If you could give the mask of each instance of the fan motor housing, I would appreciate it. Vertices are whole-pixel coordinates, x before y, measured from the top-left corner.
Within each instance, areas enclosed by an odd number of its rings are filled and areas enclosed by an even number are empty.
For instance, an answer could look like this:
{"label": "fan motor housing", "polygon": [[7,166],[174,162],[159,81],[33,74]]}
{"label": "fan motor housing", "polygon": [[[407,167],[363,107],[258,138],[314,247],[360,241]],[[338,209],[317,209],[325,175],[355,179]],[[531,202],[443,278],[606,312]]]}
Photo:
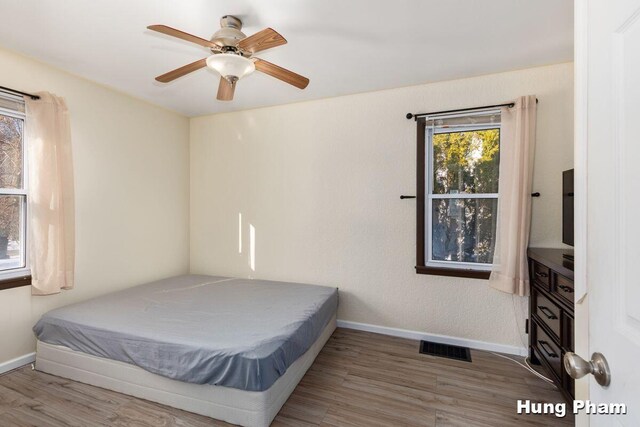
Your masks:
{"label": "fan motor housing", "polygon": [[246,38],[246,35],[241,31],[242,25],[242,21],[237,17],[229,15],[226,15],[221,18],[220,23],[221,29],[215,32],[211,40],[212,42],[221,47],[235,47],[241,39]]}

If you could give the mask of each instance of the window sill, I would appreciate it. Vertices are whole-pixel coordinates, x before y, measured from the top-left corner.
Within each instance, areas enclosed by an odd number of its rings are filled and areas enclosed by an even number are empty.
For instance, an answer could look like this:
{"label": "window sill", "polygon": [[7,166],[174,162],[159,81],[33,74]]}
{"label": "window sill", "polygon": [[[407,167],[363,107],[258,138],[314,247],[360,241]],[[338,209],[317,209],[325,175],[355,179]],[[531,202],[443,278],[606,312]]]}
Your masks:
{"label": "window sill", "polygon": [[417,275],[418,274],[435,275],[443,276],[458,277],[468,278],[483,279],[488,280],[491,272],[479,270],[446,268],[438,267],[417,266],[415,267]]}
{"label": "window sill", "polygon": [[22,276],[10,278],[0,279],[0,290],[8,289],[31,285],[31,275],[25,275],[27,276]]}

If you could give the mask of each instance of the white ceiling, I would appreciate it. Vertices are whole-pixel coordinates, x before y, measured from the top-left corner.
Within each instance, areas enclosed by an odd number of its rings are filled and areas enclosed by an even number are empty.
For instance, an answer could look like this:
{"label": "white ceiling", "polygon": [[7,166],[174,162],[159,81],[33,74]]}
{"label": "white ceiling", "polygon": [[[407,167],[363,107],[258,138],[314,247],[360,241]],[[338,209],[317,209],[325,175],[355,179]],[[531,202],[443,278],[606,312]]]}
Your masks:
{"label": "white ceiling", "polygon": [[[197,0],[0,0],[0,46],[22,53],[71,72],[189,116],[246,109],[465,77],[572,60],[573,42],[573,0]],[[303,91],[260,73],[254,73],[239,82],[234,101],[228,103],[216,101],[218,78],[212,70],[204,69],[165,85],[155,82],[154,76],[207,56],[207,49],[146,30],[149,24],[165,24],[208,39],[219,27],[219,18],[226,14],[236,15],[244,21],[243,31],[249,35],[269,26],[281,33],[290,43],[256,55],[310,78],[311,84]]]}

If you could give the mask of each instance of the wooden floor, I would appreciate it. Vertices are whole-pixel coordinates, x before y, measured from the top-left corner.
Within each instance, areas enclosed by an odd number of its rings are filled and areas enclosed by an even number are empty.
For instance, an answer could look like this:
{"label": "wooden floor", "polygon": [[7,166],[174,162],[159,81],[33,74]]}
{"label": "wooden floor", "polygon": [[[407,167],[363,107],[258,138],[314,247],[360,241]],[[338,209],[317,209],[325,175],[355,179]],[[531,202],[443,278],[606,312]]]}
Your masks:
{"label": "wooden floor", "polygon": [[[540,426],[573,425],[573,415],[563,419],[550,415],[517,416],[516,399],[530,399],[541,402],[562,402],[561,395],[556,389],[515,364],[490,353],[472,350],[472,363],[427,356],[418,353],[418,342],[409,340],[338,328],[273,422],[274,426],[499,426]],[[201,416],[35,371],[27,366],[0,376],[0,426],[66,426],[230,426],[225,423]]]}

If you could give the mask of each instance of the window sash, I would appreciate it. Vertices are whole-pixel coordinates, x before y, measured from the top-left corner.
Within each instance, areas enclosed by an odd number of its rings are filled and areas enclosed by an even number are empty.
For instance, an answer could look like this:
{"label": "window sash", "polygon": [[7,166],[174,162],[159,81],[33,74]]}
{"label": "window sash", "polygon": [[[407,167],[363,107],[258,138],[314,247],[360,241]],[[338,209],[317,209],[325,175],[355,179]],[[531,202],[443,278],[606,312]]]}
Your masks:
{"label": "window sash", "polygon": [[22,172],[22,188],[17,189],[11,188],[0,188],[0,196],[20,196],[22,200],[20,239],[22,248],[21,255],[20,266],[18,267],[0,269],[0,280],[22,277],[30,274],[28,247],[26,239],[27,237],[27,219],[28,215],[27,210],[28,184],[28,163],[26,157],[24,138],[26,119],[24,100],[21,97],[0,93],[0,114],[6,116],[18,119],[23,121],[22,145],[21,143],[23,165]]}
{"label": "window sash", "polygon": [[[25,120],[26,116],[24,112],[22,112],[14,110],[7,109],[0,106],[0,114],[11,117],[19,119]],[[1,95],[0,99],[2,99]]]}
{"label": "window sash", "polygon": [[489,123],[487,124],[480,124],[458,125],[454,127],[443,127],[435,125],[432,126],[426,125],[432,129],[435,135],[451,133],[468,132],[473,131],[480,130],[501,129],[500,123]]}
{"label": "window sash", "polygon": [[0,195],[18,195],[27,196],[27,190],[24,188],[20,189],[4,188],[0,188]]}
{"label": "window sash", "polygon": [[[23,276],[24,274],[29,272],[28,257],[26,240],[27,232],[27,195],[17,195],[20,196],[22,204],[20,220],[20,240],[22,248],[21,247],[20,265],[15,267],[7,268],[0,268],[0,280],[8,278]],[[17,194],[7,194],[14,197]],[[0,193],[0,196],[5,195]]]}
{"label": "window sash", "polygon": [[[433,135],[462,132],[469,132],[478,130],[501,129],[501,123],[476,124],[467,126],[439,127],[433,122],[439,118],[464,117],[470,114],[455,114],[444,117],[429,117],[425,122],[424,143],[426,147],[425,171],[424,182],[426,204],[424,212],[425,231],[424,254],[424,266],[429,267],[454,268],[470,270],[491,271],[493,264],[486,263],[477,263],[458,261],[433,260],[433,220],[432,216],[433,200],[444,199],[498,199],[498,193],[462,193],[440,194],[433,193],[433,170],[434,166]],[[472,115],[483,115],[500,111],[480,111]]]}
{"label": "window sash", "polygon": [[10,94],[0,90],[0,111],[6,111],[12,114],[22,115],[24,118],[26,108],[24,99],[21,95]]}
{"label": "window sash", "polygon": [[498,193],[459,193],[441,194],[437,194],[433,193],[427,195],[429,199],[464,199],[487,198],[498,198]]}
{"label": "window sash", "polygon": [[[427,226],[425,245],[425,253],[426,251],[425,264],[428,267],[440,267],[451,268],[472,269],[486,271],[490,271],[493,265],[488,263],[477,263],[458,261],[435,260],[432,258],[433,252],[433,225],[431,215],[433,208],[433,200],[444,199],[454,200],[457,199],[472,199],[476,198],[491,199],[498,199],[498,195],[494,193],[492,194],[473,194],[474,197],[467,197],[463,194],[460,198],[460,194],[428,195],[427,199],[427,203],[425,211],[425,222]],[[430,197],[432,196],[448,196],[446,197]],[[457,196],[455,197],[447,197],[449,196]]]}
{"label": "window sash", "polygon": [[0,188],[0,195],[27,195],[28,179],[26,153],[24,139],[26,120],[25,114],[23,112],[12,110],[3,109],[1,102],[9,96],[0,93],[0,115],[11,117],[22,120],[23,124],[22,129],[22,140],[21,145],[23,166],[22,171],[22,188],[18,189],[10,188]]}
{"label": "window sash", "polygon": [[496,107],[488,107],[486,108],[479,108],[472,111],[464,111],[445,113],[438,113],[430,115],[426,115],[422,117],[422,118],[427,125],[427,127],[429,122],[437,120],[449,119],[458,118],[466,118],[478,116],[488,116],[492,115],[501,114],[501,109]]}

